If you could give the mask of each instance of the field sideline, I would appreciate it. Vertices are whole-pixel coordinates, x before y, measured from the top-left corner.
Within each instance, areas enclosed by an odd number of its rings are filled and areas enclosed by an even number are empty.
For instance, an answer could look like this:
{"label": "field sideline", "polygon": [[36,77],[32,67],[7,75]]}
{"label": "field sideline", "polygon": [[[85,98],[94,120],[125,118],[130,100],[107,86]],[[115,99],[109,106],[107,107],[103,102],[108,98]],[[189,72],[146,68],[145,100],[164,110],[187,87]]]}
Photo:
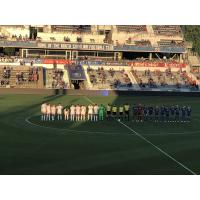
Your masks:
{"label": "field sideline", "polygon": [[[199,158],[200,146],[200,133],[199,124],[200,120],[199,97],[159,97],[139,96],[135,97],[119,96],[111,96],[107,97],[97,96],[66,96],[24,95],[1,95],[0,98],[0,158],[1,162],[0,169],[0,174],[200,174],[200,162]],[[39,117],[40,109],[40,104],[44,101],[59,103],[66,105],[73,103],[86,104],[92,102],[105,104],[110,103],[121,104],[127,102],[131,104],[140,102],[149,105],[171,104],[192,105],[192,122],[188,123],[160,123],[148,122],[140,123],[111,121],[113,122],[77,122],[75,123],[62,121],[58,122],[41,122]]]}

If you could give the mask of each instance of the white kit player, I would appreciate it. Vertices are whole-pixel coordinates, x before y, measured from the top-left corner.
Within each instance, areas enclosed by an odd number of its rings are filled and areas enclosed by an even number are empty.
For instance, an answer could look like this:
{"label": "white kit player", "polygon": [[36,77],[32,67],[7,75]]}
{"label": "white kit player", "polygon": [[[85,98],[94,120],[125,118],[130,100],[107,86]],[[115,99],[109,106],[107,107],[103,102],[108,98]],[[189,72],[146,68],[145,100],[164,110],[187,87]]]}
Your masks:
{"label": "white kit player", "polygon": [[46,110],[47,104],[45,103],[44,102],[41,106],[41,120],[44,121],[45,121]]}
{"label": "white kit player", "polygon": [[59,103],[57,107],[57,118],[58,120],[62,120],[62,112],[63,106]]}
{"label": "white kit player", "polygon": [[82,105],[81,108],[81,120],[84,121],[85,121],[86,117],[86,106]]}
{"label": "white kit player", "polygon": [[79,104],[77,105],[76,106],[76,121],[79,121],[80,120],[81,108]]}
{"label": "white kit player", "polygon": [[55,121],[56,111],[56,107],[57,106],[53,105],[51,107],[51,120],[54,121]]}
{"label": "white kit player", "polygon": [[69,110],[70,109],[66,108],[64,110],[64,118],[65,120],[69,120]]}
{"label": "white kit player", "polygon": [[46,120],[49,121],[50,121],[51,117],[51,105],[49,104],[47,104],[46,109]]}
{"label": "white kit player", "polygon": [[71,121],[74,121],[75,119],[75,106],[73,105],[71,105],[70,110],[70,117]]}
{"label": "white kit player", "polygon": [[98,113],[99,107],[96,103],[93,108],[93,117],[94,121],[98,121]]}
{"label": "white kit player", "polygon": [[88,120],[92,121],[93,117],[93,105],[89,105],[88,108]]}

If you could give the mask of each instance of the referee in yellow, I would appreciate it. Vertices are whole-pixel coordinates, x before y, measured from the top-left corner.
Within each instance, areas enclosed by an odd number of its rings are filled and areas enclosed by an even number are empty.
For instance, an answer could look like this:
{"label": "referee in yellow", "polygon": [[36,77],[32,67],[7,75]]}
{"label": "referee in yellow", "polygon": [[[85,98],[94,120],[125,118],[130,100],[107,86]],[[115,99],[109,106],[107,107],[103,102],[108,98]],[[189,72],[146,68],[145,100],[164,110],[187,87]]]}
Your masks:
{"label": "referee in yellow", "polygon": [[115,105],[113,105],[112,110],[112,116],[114,120],[117,118],[117,106]]}
{"label": "referee in yellow", "polygon": [[129,121],[130,105],[127,103],[124,104],[125,115],[125,119]]}
{"label": "referee in yellow", "polygon": [[119,120],[123,120],[124,118],[124,107],[125,106],[121,105],[119,107]]}

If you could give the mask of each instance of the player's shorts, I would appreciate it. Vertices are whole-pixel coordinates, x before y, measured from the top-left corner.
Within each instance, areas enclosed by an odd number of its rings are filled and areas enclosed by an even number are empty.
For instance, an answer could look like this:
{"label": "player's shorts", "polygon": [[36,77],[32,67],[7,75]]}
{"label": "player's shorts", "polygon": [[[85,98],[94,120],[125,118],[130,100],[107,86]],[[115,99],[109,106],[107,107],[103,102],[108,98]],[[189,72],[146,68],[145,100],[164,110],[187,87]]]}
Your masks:
{"label": "player's shorts", "polygon": [[89,115],[92,115],[94,113],[92,112],[88,112]]}
{"label": "player's shorts", "polygon": [[112,116],[113,114],[115,117],[116,113],[117,112],[112,112]]}
{"label": "player's shorts", "polygon": [[71,115],[75,115],[75,112],[71,112]]}
{"label": "player's shorts", "polygon": [[128,115],[129,115],[129,111],[125,111],[125,114]]}
{"label": "player's shorts", "polygon": [[61,112],[57,112],[58,115],[61,115],[63,113]]}
{"label": "player's shorts", "polygon": [[81,115],[85,115],[87,113],[85,112],[81,112]]}
{"label": "player's shorts", "polygon": [[119,115],[122,116],[123,114],[123,112],[119,112]]}
{"label": "player's shorts", "polygon": [[111,111],[107,111],[107,115],[110,115],[111,113]]}

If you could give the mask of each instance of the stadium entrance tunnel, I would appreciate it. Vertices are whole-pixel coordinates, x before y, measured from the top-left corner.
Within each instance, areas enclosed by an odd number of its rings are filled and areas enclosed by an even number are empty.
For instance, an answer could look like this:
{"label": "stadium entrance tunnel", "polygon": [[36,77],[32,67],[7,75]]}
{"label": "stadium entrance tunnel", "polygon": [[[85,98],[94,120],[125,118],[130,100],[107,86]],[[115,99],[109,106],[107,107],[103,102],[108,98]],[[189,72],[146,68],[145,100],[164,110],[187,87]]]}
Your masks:
{"label": "stadium entrance tunnel", "polygon": [[74,87],[74,89],[78,90],[84,86],[84,81],[82,80],[71,80],[71,83]]}

